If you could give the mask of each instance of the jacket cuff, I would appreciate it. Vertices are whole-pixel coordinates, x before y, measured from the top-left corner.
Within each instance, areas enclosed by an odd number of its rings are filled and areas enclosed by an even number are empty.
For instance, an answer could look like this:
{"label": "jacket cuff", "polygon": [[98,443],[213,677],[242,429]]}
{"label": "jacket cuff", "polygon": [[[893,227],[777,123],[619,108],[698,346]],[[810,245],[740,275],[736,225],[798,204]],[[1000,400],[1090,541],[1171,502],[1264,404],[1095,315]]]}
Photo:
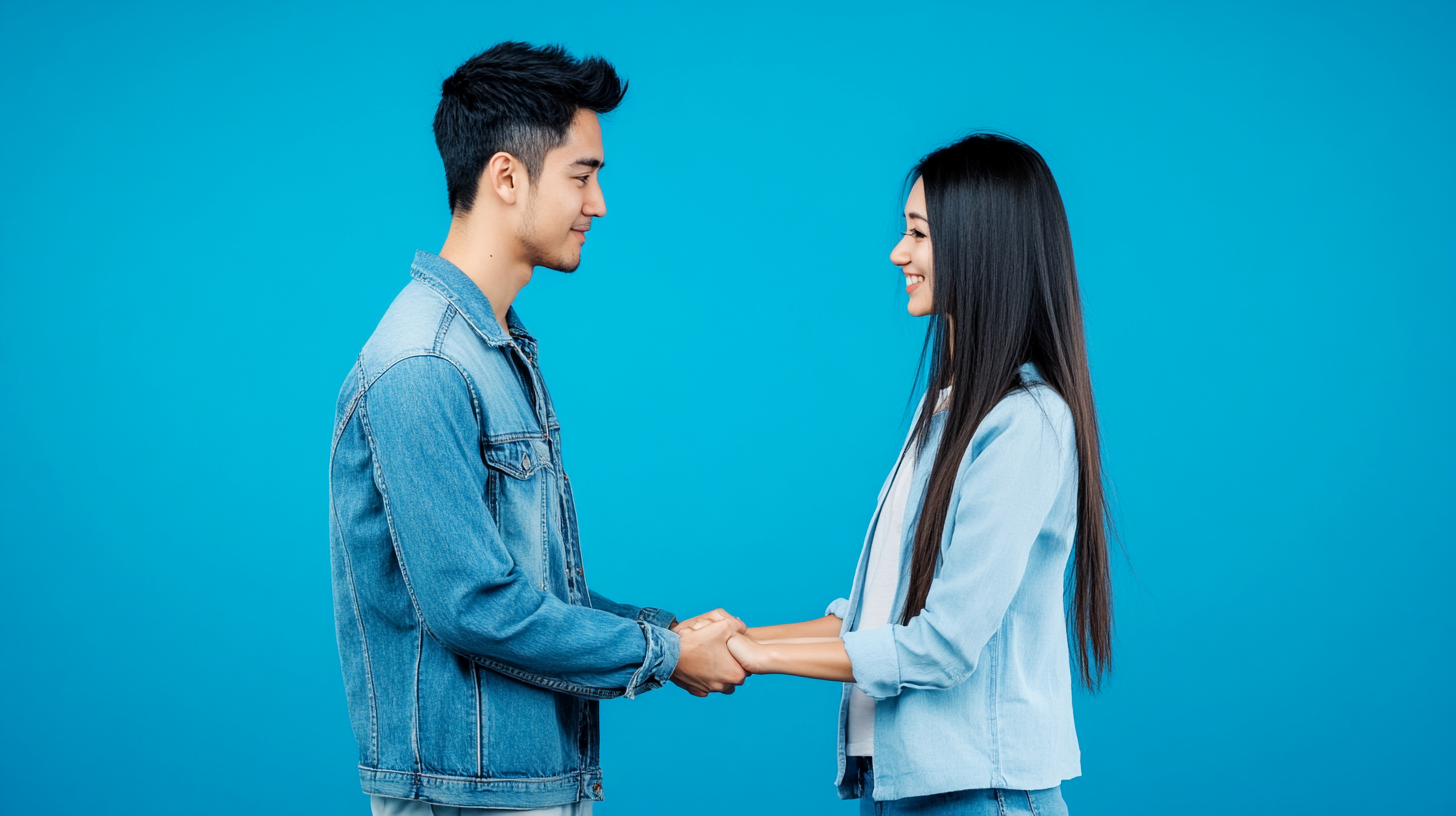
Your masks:
{"label": "jacket cuff", "polygon": [[630,699],[641,693],[657,689],[670,680],[680,656],[680,640],[674,632],[639,620],[638,624],[642,631],[646,642],[644,661],[629,681],[624,696]]}
{"label": "jacket cuff", "polygon": [[646,607],[639,610],[636,619],[637,621],[642,622],[666,629],[677,617],[669,611],[651,607]]}
{"label": "jacket cuff", "polygon": [[901,690],[900,673],[897,648],[894,638],[895,625],[887,625],[868,630],[845,633],[842,638],[845,649],[850,659],[856,685],[869,697],[879,700],[898,696]]}
{"label": "jacket cuff", "polygon": [[825,611],[825,615],[833,615],[843,620],[848,619],[849,605],[849,600],[846,598],[838,598],[829,604]]}

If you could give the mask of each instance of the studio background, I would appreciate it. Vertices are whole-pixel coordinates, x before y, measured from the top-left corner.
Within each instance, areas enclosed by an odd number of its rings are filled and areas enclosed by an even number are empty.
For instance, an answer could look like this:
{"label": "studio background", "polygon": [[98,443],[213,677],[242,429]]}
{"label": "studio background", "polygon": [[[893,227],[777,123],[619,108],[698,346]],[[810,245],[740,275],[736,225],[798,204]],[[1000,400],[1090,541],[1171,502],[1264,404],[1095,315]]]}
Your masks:
{"label": "studio background", "polygon": [[[1118,665],[1102,694],[1075,699],[1084,776],[1064,786],[1073,814],[1451,812],[1453,746],[1453,387],[1456,383],[1456,13],[1450,3],[694,5],[546,4],[0,4],[0,532],[3,554],[0,774],[4,813],[364,814],[334,640],[329,584],[326,468],[334,398],[351,360],[402,285],[414,249],[439,250],[448,224],[444,180],[429,128],[440,81],[469,55],[509,37],[607,56],[632,83],[625,105],[605,120],[607,217],[595,225],[577,274],[540,271],[518,302],[560,409],[592,586],[615,598],[691,614],[722,604],[756,625],[812,617],[847,589],[876,493],[902,439],[924,324],[905,315],[901,279],[889,262],[903,175],[920,155],[974,128],[998,128],[1042,150],[1061,185],[1073,230],[1106,451],[1127,558],[1117,557]],[[758,676],[734,696],[697,700],[674,688],[603,704],[604,816],[636,814],[853,814],[833,793],[836,684]]]}

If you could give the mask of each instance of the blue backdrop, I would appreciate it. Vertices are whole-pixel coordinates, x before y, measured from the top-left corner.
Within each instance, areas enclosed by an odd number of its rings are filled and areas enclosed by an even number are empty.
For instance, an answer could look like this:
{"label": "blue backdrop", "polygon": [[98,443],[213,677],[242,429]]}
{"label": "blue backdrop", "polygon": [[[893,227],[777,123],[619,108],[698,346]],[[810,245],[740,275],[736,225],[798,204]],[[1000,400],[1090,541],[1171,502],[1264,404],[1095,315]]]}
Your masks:
{"label": "blue backdrop", "polygon": [[[906,316],[899,274],[890,264],[901,177],[918,156],[974,127],[997,128],[1042,150],[1066,195],[1084,290],[1091,352],[1128,561],[1118,563],[1118,670],[1103,694],[1076,698],[1085,774],[1064,788],[1074,814],[1449,812],[1456,652],[1452,597],[1456,355],[1456,12],[1450,3],[1139,5],[973,3],[647,6],[544,4],[133,6],[6,2],[0,9],[0,533],[3,537],[2,811],[7,813],[364,814],[331,626],[325,480],[333,397],[351,360],[406,277],[413,249],[439,249],[449,220],[430,125],[440,80],[472,52],[511,37],[609,57],[632,82],[627,103],[606,121],[608,206],[576,275],[541,272],[519,301],[558,401],[595,588],[690,615],[721,603],[756,624],[812,617],[847,587],[876,492],[900,442],[923,324]],[[694,699],[674,688],[603,705],[607,799],[598,814],[853,813],[832,791],[835,685],[765,676],[730,698]]]}

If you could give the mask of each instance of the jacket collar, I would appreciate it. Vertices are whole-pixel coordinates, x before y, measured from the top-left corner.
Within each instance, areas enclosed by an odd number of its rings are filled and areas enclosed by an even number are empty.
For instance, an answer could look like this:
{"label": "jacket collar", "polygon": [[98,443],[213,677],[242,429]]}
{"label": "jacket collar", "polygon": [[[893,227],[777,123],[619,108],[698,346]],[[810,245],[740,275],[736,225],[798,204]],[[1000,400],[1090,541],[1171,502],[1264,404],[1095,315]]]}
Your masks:
{"label": "jacket collar", "polygon": [[417,250],[411,268],[411,277],[436,291],[458,309],[482,339],[491,346],[504,346],[518,340],[534,357],[535,342],[519,319],[513,306],[507,310],[506,321],[510,331],[509,336],[501,329],[488,299],[475,283],[453,264],[433,253]]}

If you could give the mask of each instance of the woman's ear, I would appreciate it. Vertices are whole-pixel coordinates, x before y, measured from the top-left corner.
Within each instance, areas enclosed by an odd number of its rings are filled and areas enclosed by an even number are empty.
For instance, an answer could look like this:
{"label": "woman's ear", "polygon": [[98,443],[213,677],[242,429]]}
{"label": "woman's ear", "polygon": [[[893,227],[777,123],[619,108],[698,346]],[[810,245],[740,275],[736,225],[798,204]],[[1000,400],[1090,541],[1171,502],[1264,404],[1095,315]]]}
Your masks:
{"label": "woman's ear", "polygon": [[516,205],[519,196],[528,183],[528,174],[523,164],[517,158],[506,152],[498,152],[489,159],[478,184],[479,194],[490,190],[506,205]]}

